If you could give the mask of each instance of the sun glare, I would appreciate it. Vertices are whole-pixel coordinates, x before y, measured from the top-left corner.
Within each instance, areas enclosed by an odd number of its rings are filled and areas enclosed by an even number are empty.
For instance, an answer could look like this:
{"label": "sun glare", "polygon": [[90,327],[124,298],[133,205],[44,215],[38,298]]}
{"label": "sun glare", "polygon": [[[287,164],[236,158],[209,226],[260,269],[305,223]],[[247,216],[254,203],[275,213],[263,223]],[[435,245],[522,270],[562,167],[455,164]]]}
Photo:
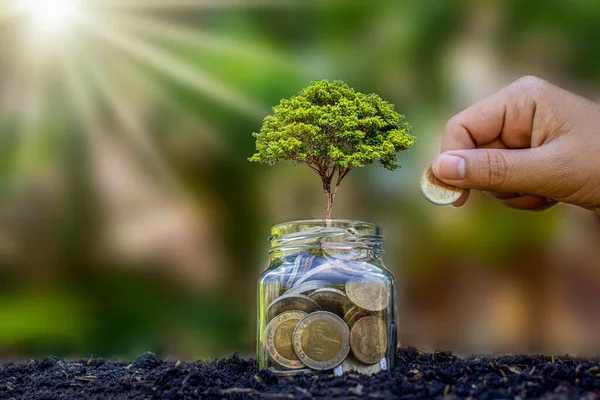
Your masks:
{"label": "sun glare", "polygon": [[[198,117],[180,104],[179,99],[171,95],[171,86],[183,85],[206,99],[236,112],[257,118],[267,113],[264,106],[215,72],[206,71],[179,48],[185,46],[200,54],[206,53],[232,54],[238,58],[251,56],[266,60],[270,55],[244,45],[231,45],[231,41],[193,25],[165,16],[158,17],[150,9],[156,7],[177,10],[184,8],[200,11],[208,7],[245,7],[262,4],[263,0],[0,0],[0,57],[0,72],[0,122],[9,115],[26,132],[37,132],[37,126],[50,117],[58,98],[73,111],[68,117],[86,133],[101,131],[107,126],[126,137],[135,137],[136,144],[146,148],[145,153],[153,155],[154,163],[165,165],[160,156],[160,151],[151,149],[152,145],[139,103],[142,98],[145,104],[161,104],[191,118]],[[144,83],[135,83],[125,76],[143,79]],[[281,0],[276,4],[286,4],[289,0]],[[158,75],[169,80],[154,79]]]}
{"label": "sun glare", "polygon": [[45,31],[57,31],[62,30],[71,25],[79,10],[78,0],[12,0],[12,7],[15,12],[23,15],[27,18],[34,28]]}

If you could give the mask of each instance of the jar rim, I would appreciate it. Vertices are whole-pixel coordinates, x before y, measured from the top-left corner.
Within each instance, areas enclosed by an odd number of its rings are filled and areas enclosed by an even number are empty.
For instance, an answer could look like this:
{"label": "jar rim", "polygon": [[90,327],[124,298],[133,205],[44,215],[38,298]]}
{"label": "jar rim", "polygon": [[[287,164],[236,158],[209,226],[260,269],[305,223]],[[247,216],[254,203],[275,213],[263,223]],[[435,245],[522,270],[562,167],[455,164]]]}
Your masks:
{"label": "jar rim", "polygon": [[271,233],[274,234],[290,233],[299,231],[298,227],[303,227],[306,229],[314,227],[340,228],[345,229],[353,228],[364,234],[377,235],[382,235],[382,229],[376,223],[346,219],[333,219],[329,220],[325,219],[302,219],[300,220],[296,220],[278,223],[271,227]]}

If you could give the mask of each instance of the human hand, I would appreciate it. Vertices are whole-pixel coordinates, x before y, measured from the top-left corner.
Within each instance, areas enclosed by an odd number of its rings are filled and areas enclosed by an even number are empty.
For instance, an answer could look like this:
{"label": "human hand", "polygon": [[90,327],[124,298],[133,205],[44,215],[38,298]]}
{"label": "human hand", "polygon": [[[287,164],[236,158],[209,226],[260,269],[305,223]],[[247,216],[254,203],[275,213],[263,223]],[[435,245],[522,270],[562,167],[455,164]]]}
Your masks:
{"label": "human hand", "polygon": [[[529,76],[520,79],[503,89],[457,114],[449,120],[445,128],[440,154],[433,164],[433,172],[442,181],[462,188],[483,190],[509,207],[532,210],[545,209],[559,201],[593,209],[600,208],[600,104],[573,94],[538,78]],[[468,189],[454,205],[460,207],[467,201],[469,194]]]}

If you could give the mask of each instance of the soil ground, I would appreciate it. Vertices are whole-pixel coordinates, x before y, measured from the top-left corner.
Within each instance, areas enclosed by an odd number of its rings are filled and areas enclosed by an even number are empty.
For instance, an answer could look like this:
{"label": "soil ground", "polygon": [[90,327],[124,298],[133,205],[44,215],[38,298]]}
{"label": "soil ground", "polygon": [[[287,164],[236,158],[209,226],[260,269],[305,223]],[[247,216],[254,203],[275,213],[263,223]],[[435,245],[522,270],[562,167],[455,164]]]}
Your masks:
{"label": "soil ground", "polygon": [[152,353],[146,353],[133,362],[126,362],[95,359],[76,361],[65,361],[54,357],[22,364],[9,363],[0,367],[0,399],[54,400],[63,399],[305,399],[313,398],[437,399],[522,399],[531,398],[554,399],[600,399],[600,359],[589,360],[565,356],[555,357],[522,355],[460,359],[448,352],[422,353],[413,348],[399,349],[397,366],[389,373],[384,372],[371,376],[350,373],[340,377],[325,373],[287,378],[279,378],[266,371],[257,373],[255,361],[237,356],[212,361],[188,363],[162,360]]}

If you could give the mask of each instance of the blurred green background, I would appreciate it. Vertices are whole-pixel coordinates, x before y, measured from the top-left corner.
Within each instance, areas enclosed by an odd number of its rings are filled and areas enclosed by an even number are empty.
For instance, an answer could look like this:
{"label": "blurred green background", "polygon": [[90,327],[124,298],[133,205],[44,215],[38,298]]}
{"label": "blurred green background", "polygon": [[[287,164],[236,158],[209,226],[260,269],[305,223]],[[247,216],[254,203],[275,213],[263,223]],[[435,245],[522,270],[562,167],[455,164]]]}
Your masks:
{"label": "blurred green background", "polygon": [[147,349],[171,358],[208,358],[237,351],[251,355],[255,346],[255,280],[267,264],[269,227],[275,223],[302,218],[323,218],[325,202],[318,177],[307,168],[281,165],[270,167],[247,162],[254,150],[252,134],[281,97],[290,97],[316,79],[342,79],[359,91],[377,93],[407,117],[418,140],[413,148],[399,157],[403,168],[394,172],[372,167],[351,172],[336,199],[336,217],[378,222],[384,229],[388,265],[399,281],[401,343],[425,349],[443,348],[462,353],[497,352],[600,353],[600,219],[592,213],[561,205],[541,214],[507,210],[477,194],[461,209],[435,207],[421,197],[417,183],[422,170],[435,157],[445,121],[463,108],[525,74],[534,74],[593,98],[600,92],[600,3],[592,1],[412,1],[0,0],[0,360],[17,359],[47,355],[133,358]]}

